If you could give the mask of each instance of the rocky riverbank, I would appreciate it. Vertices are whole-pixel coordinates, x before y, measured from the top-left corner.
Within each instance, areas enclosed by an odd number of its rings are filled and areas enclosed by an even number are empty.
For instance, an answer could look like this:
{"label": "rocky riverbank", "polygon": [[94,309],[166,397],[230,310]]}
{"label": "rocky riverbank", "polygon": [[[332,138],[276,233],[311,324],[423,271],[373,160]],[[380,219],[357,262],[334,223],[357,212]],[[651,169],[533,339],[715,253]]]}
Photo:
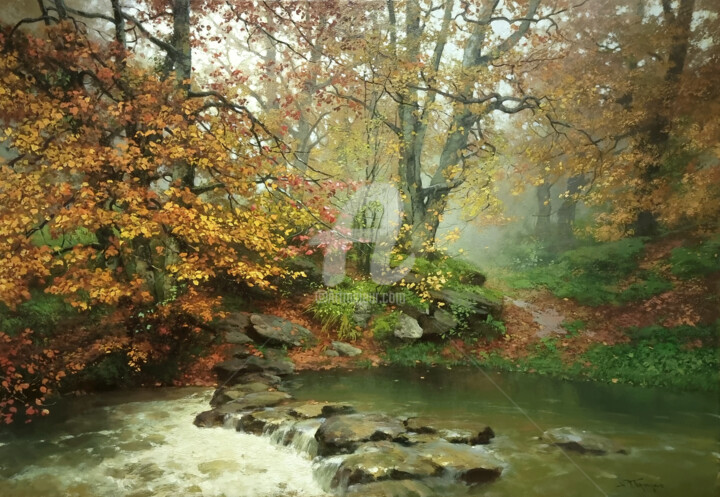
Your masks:
{"label": "rocky riverbank", "polygon": [[[280,445],[289,446],[313,459],[316,477],[327,491],[341,495],[384,496],[423,496],[464,494],[470,487],[489,484],[500,477],[507,465],[493,445],[495,431],[481,420],[450,423],[446,419],[409,416],[392,416],[379,412],[361,412],[349,403],[298,401],[287,391],[286,380],[295,372],[295,365],[287,356],[287,349],[312,344],[315,339],[310,331],[294,323],[275,316],[237,314],[225,323],[224,336],[226,341],[234,346],[232,357],[215,365],[214,370],[220,384],[212,397],[210,409],[197,415],[194,423],[200,427],[220,427],[265,437]],[[554,447],[584,455],[627,454],[626,450],[614,446],[609,440],[569,428],[558,428],[536,437],[535,446]],[[351,346],[338,342],[333,349],[348,356]]]}
{"label": "rocky riverbank", "polygon": [[[277,347],[298,347],[313,341],[312,333],[300,326],[274,316],[254,315],[247,317],[236,315],[226,324],[225,340],[234,344],[233,357],[214,366],[220,385],[211,399],[211,409],[197,415],[195,425],[203,427],[223,427],[257,435],[268,436],[278,444],[290,446],[314,459],[319,478],[328,491],[344,495],[383,496],[436,495],[439,488],[486,484],[500,477],[504,464],[489,447],[495,435],[491,427],[479,422],[460,427],[447,425],[443,420],[412,417],[395,417],[375,412],[359,412],[349,403],[298,402],[285,390],[284,379],[294,373],[294,365],[279,348],[264,347],[262,357],[254,355],[257,346],[270,344]],[[340,342],[333,347],[339,354],[348,355],[355,352]]]}

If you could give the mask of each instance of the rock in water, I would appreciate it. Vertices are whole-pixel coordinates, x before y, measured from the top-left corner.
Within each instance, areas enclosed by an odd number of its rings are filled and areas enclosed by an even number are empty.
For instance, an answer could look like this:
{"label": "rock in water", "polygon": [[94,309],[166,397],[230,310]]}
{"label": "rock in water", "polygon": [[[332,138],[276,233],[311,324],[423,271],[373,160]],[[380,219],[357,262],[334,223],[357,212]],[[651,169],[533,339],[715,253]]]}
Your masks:
{"label": "rock in water", "polygon": [[347,343],[338,341],[333,341],[332,344],[333,349],[338,352],[341,356],[352,357],[362,354],[362,350]]}
{"label": "rock in water", "polygon": [[237,431],[242,431],[257,435],[261,435],[265,432],[272,433],[281,426],[292,422],[293,418],[287,411],[279,410],[260,410],[244,415],[237,425]]}
{"label": "rock in water", "polygon": [[591,433],[569,427],[562,427],[549,430],[543,433],[542,440],[550,444],[564,449],[582,454],[597,455],[605,455],[609,453],[614,453],[627,454],[627,450],[617,448],[611,440]]}
{"label": "rock in water", "polygon": [[224,414],[214,409],[212,410],[205,411],[199,414],[195,417],[194,424],[199,427],[213,427],[222,426],[224,422]]}
{"label": "rock in water", "polygon": [[398,419],[383,415],[373,414],[366,415],[358,414],[331,416],[321,425],[315,436],[319,446],[318,455],[325,456],[350,453],[357,449],[363,443],[371,441],[392,440],[405,431],[405,427]]}
{"label": "rock in water", "polygon": [[[491,439],[495,437],[494,431],[488,425],[479,430],[478,427],[484,425],[471,422],[453,423],[449,423],[441,419],[418,417],[412,417],[407,419],[404,423],[408,431],[417,434],[433,434],[437,438],[441,438],[449,442],[471,445],[480,445],[489,444]],[[411,444],[423,441],[423,437],[411,436],[399,441]]]}
{"label": "rock in water", "polygon": [[394,331],[394,336],[402,340],[411,341],[417,340],[423,336],[423,330],[416,319],[405,314],[400,314],[397,325]]}
{"label": "rock in water", "polygon": [[289,412],[295,417],[303,419],[323,417],[328,417],[341,414],[351,414],[355,412],[353,405],[342,403],[314,402],[302,402],[300,403],[288,406]]}
{"label": "rock in water", "polygon": [[259,344],[265,344],[278,346],[297,347],[311,344],[315,342],[315,338],[311,331],[301,326],[276,316],[257,314],[252,314],[250,320],[252,325],[247,333]]}
{"label": "rock in water", "polygon": [[356,452],[345,459],[338,469],[331,484],[333,488],[345,488],[349,485],[387,480],[420,479],[437,476],[443,472],[443,468],[430,460],[419,456],[413,450],[391,442],[370,442],[359,447]]}
{"label": "rock in water", "polygon": [[275,406],[287,400],[292,399],[292,396],[284,392],[276,391],[270,391],[266,392],[258,392],[248,394],[236,400],[224,404],[219,410],[224,413],[235,413],[250,409],[254,409]]}
{"label": "rock in water", "polygon": [[420,444],[412,448],[422,456],[442,467],[451,475],[467,484],[472,485],[491,482],[500,476],[503,468],[499,460],[479,447],[471,447],[466,445],[454,444],[444,441],[432,442],[434,443]]}

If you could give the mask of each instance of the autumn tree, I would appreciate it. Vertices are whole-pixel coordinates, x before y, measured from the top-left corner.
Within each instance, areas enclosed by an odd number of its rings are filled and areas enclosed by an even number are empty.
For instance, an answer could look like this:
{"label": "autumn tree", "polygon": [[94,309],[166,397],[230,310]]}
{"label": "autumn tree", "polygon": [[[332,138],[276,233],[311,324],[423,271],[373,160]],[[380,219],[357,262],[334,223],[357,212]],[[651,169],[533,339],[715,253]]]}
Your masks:
{"label": "autumn tree", "polygon": [[523,147],[528,165],[525,177],[541,191],[555,181],[568,181],[560,199],[545,198],[547,212],[553,211],[566,235],[572,224],[575,204],[580,200],[598,211],[594,233],[601,238],[657,234],[660,228],[678,228],[704,231],[717,229],[718,159],[716,146],[718,133],[716,109],[720,101],[713,75],[717,73],[717,43],[711,38],[718,26],[717,8],[712,2],[617,2],[584,5],[565,22],[574,27],[575,35],[564,42],[568,48],[545,65],[546,73],[539,73],[532,85],[547,94],[547,105],[536,115],[534,144]]}
{"label": "autumn tree", "polygon": [[[274,277],[292,276],[279,263],[301,250],[292,237],[316,221],[311,206],[292,204],[282,190],[291,180],[281,162],[289,148],[243,105],[214,88],[204,89],[194,82],[192,55],[196,43],[189,0],[150,2],[130,11],[114,0],[110,10],[84,11],[55,0],[41,2],[38,14],[5,26],[0,38],[0,117],[5,155],[2,160],[3,181],[0,185],[0,300],[11,308],[29,297],[32,287],[63,296],[79,310],[101,307],[112,309],[127,323],[151,316],[157,322],[170,321],[188,326],[214,318],[219,301],[213,286],[219,277],[249,285],[270,288]],[[133,364],[140,364],[158,351],[140,343],[152,339],[129,326],[119,343]],[[15,363],[2,363],[8,396],[19,395],[14,378],[33,377],[19,384],[40,383],[29,361],[22,369]],[[146,53],[152,53],[162,63],[152,68]],[[169,38],[158,34],[169,29]]]}

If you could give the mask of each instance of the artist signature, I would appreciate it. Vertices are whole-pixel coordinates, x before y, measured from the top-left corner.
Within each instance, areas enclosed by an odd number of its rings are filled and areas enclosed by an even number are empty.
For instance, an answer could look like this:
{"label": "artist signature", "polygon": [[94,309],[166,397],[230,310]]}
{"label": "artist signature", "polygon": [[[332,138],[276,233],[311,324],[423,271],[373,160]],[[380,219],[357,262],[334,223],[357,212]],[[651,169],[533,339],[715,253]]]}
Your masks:
{"label": "artist signature", "polygon": [[618,488],[628,488],[641,490],[644,493],[656,493],[665,486],[661,483],[655,483],[647,482],[642,478],[638,478],[636,479],[624,479],[619,481],[617,485]]}

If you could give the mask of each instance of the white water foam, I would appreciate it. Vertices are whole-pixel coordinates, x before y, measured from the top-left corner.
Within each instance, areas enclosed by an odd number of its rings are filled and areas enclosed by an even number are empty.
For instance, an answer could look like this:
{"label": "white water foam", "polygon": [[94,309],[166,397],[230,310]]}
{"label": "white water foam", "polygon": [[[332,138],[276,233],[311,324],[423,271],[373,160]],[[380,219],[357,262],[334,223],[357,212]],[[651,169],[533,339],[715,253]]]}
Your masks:
{"label": "white water foam", "polygon": [[[122,404],[85,413],[86,416],[106,416],[101,429],[61,440],[61,435],[50,441],[57,450],[52,457],[25,465],[25,469],[6,480],[0,479],[0,494],[4,497],[104,496],[133,497],[191,496],[216,497],[318,497],[326,495],[313,477],[312,462],[291,448],[278,446],[268,439],[221,428],[197,428],[192,424],[193,416],[207,407],[209,395],[193,395],[175,400]],[[297,436],[298,444],[305,444],[305,436]],[[65,448],[67,443],[74,441],[76,445]]]}

